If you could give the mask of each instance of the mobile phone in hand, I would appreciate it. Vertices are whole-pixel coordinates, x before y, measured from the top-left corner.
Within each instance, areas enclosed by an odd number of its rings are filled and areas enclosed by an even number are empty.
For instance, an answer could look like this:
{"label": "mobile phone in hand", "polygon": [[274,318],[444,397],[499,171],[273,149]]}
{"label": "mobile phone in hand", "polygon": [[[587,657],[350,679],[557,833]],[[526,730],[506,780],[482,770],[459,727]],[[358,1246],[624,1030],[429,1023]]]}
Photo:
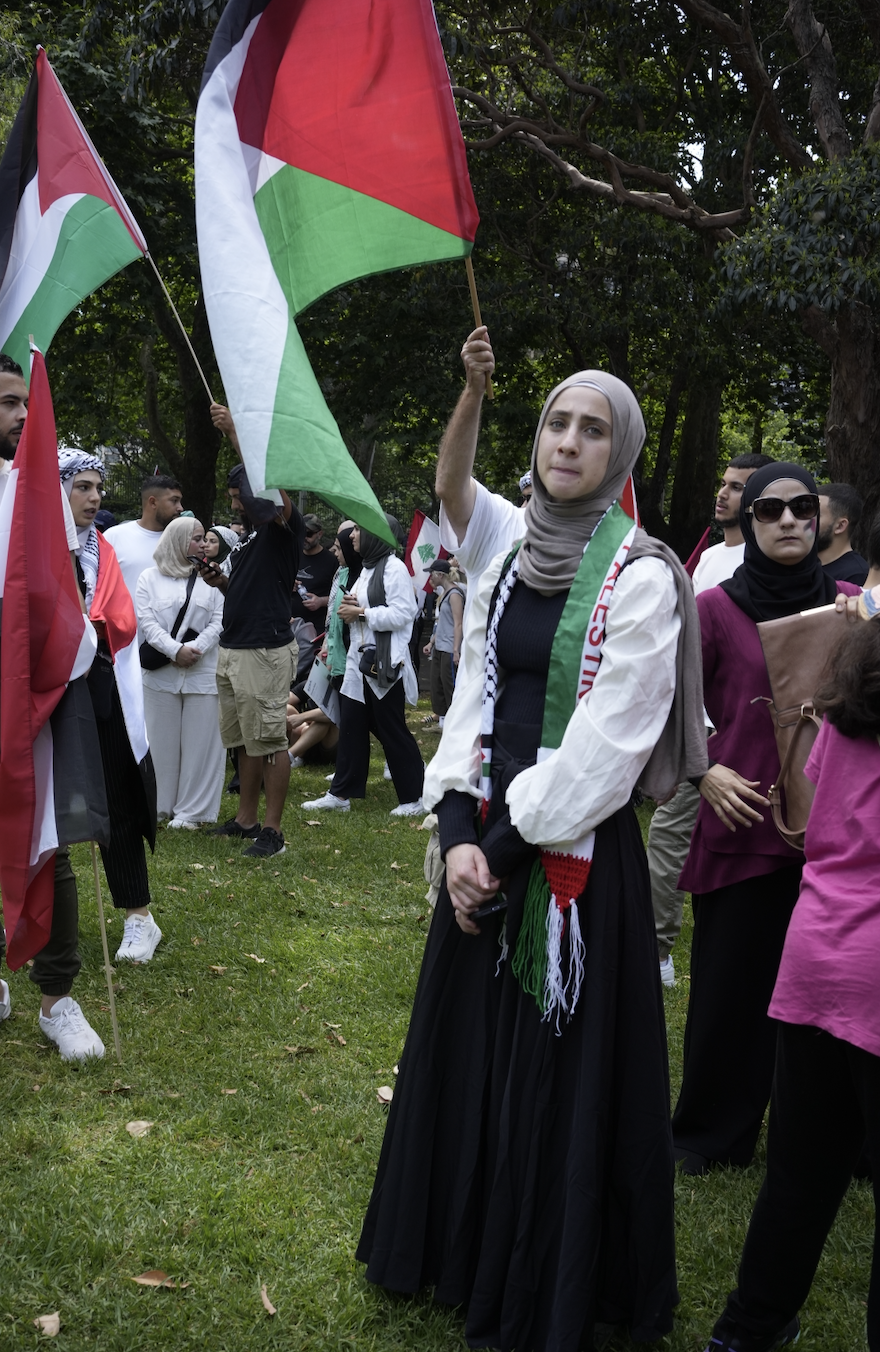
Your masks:
{"label": "mobile phone in hand", "polygon": [[478,920],[487,918],[491,915],[506,909],[508,905],[508,901],[506,897],[499,893],[492,902],[488,903],[471,913],[470,920]]}

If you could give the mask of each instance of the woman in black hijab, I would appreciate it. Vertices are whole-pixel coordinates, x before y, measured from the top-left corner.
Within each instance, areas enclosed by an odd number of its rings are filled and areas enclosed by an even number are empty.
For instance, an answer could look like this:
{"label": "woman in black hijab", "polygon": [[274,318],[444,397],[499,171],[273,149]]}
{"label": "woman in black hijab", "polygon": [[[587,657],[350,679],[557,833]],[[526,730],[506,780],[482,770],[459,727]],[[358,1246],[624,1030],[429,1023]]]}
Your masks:
{"label": "woman in black hijab", "polygon": [[860,590],[828,578],[818,560],[817,543],[819,501],[814,480],[800,465],[778,462],[751,474],[742,496],[739,519],[745,542],[745,560],[730,579],[696,598],[701,624],[705,706],[715,730],[708,743],[710,768],[697,785],[703,798],[680,887],[692,893],[694,918],[690,997],[685,1035],[683,1083],[672,1123],[676,1155],[685,1173],[702,1174],[715,1163],[746,1166],[751,1160],[769,1097],[773,1073],[776,1031],[767,1014],[790,915],[798,894],[803,855],[785,843],[774,828],[766,794],[780,768],[768,703],[772,693],[756,625],[831,602],[837,590]]}

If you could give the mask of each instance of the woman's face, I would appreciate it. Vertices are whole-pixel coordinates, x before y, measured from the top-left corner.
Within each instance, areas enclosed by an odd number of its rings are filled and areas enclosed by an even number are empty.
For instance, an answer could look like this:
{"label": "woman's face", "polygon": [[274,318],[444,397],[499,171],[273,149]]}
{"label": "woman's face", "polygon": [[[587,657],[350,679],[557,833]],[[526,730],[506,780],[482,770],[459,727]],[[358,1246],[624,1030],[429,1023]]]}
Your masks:
{"label": "woman's face", "polygon": [[209,531],[205,534],[204,541],[204,557],[209,560],[215,559],[219,553],[220,545],[220,539],[213,531]]}
{"label": "woman's face", "polygon": [[206,539],[204,529],[200,523],[196,523],[193,532],[187,552],[190,555],[201,558],[205,558],[205,547]]}
{"label": "woman's face", "polygon": [[356,553],[360,554],[360,528],[356,525],[352,528],[351,535],[351,543],[353,548]]}
{"label": "woman's face", "polygon": [[84,471],[75,475],[71,489],[69,501],[76,526],[81,529],[91,525],[102,501],[102,476],[96,471]]}
{"label": "woman's face", "polygon": [[[812,547],[817,529],[817,519],[797,520],[787,507],[778,521],[761,523],[753,514],[753,527],[757,545],[766,557],[777,563],[793,565],[804,559]],[[775,498],[787,502],[810,491],[797,479],[780,479],[766,486],[758,498]]]}
{"label": "woman's face", "polygon": [[331,546],[331,551],[336,558],[340,566],[344,566],[345,562],[340,542],[338,537],[336,537]]}
{"label": "woman's face", "polygon": [[563,502],[585,498],[598,489],[605,477],[611,452],[612,412],[607,398],[599,391],[586,386],[574,386],[563,390],[554,402],[541,430],[537,450],[537,470],[551,500]]}

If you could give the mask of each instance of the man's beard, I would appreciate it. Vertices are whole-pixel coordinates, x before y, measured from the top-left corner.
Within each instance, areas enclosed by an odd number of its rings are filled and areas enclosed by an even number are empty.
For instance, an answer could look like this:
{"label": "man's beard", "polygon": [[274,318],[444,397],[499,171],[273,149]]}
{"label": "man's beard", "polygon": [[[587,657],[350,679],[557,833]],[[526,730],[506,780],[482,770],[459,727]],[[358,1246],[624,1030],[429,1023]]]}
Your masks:
{"label": "man's beard", "polygon": [[832,542],[833,536],[833,525],[824,531],[820,530],[817,534],[817,550],[821,553],[828,549]]}
{"label": "man's beard", "polygon": [[13,460],[17,447],[8,437],[0,436],[0,458],[7,460]]}

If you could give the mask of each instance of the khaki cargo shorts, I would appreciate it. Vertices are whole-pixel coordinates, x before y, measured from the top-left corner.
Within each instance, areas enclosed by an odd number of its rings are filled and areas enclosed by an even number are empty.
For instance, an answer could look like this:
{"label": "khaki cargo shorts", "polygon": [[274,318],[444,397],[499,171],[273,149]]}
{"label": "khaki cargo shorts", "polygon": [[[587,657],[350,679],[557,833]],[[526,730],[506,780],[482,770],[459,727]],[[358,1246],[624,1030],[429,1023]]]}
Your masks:
{"label": "khaki cargo shorts", "polygon": [[219,649],[216,677],[219,700],[219,722],[221,739],[225,748],[243,746],[248,755],[256,757],[286,751],[288,744],[286,717],[287,699],[297,671],[298,644],[293,640],[283,647],[267,649]]}

